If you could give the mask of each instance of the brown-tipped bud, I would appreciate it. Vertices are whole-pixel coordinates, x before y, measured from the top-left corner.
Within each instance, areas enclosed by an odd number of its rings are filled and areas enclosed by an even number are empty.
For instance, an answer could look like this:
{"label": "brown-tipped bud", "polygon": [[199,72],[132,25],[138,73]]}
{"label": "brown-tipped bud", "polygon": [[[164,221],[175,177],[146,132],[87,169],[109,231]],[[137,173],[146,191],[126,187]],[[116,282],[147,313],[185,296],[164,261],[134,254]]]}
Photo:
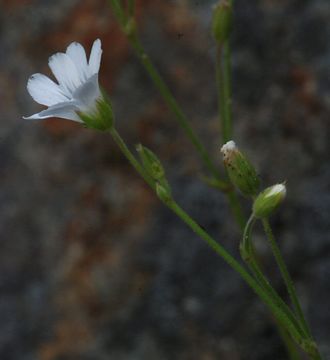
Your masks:
{"label": "brown-tipped bud", "polygon": [[229,177],[234,186],[235,186],[240,190],[243,195],[248,196],[254,196],[258,193],[260,184],[259,179],[255,170],[251,163],[248,160],[237,148],[235,142],[231,140],[221,147],[221,151],[223,155],[223,160]]}
{"label": "brown-tipped bud", "polygon": [[286,188],[284,184],[277,184],[267,188],[258,195],[254,202],[253,207],[253,213],[256,218],[262,218],[270,216],[274,211],[278,208],[285,198],[286,194]]}
{"label": "brown-tipped bud", "polygon": [[230,34],[232,27],[232,19],[233,15],[232,6],[229,1],[225,0],[221,0],[218,4],[214,6],[213,10],[212,25],[212,32],[214,37],[218,44],[222,45],[228,38]]}

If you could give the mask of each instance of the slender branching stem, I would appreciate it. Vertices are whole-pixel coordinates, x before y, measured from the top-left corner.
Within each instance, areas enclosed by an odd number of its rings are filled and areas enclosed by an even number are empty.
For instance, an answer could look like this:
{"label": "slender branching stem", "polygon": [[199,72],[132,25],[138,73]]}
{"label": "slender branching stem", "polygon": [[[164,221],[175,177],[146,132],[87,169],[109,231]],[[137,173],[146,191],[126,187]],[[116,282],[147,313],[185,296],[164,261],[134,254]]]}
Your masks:
{"label": "slender branching stem", "polygon": [[278,331],[280,336],[282,339],[285,346],[290,360],[301,360],[300,352],[299,351],[295,343],[288,332],[280,323],[276,322]]}
{"label": "slender branching stem", "polygon": [[[289,332],[295,342],[308,352],[312,359],[319,360],[321,357],[313,340],[309,328],[305,319],[295,291],[294,286],[274,237],[267,219],[263,220],[264,228],[285,282],[295,311],[295,315],[270,284],[257,262],[252,244],[248,244],[251,255],[247,262],[255,278],[203,229],[172,199],[164,202],[167,206],[211,247],[219,255],[235,270],[269,307],[277,321],[283,327],[282,336],[287,345],[292,360],[298,359],[297,354],[291,341],[287,336]],[[178,122],[196,149],[204,165],[216,180],[218,186],[227,196],[235,218],[242,231],[245,226],[245,219],[236,193],[228,184],[228,180],[224,179],[195,132],[192,128],[187,118],[167,85],[145,51],[138,37],[134,22],[129,24],[134,14],[135,0],[127,0],[127,14],[126,14],[121,0],[109,0],[117,19],[144,67]],[[231,67],[231,52],[229,38],[223,45],[217,47],[216,67],[219,108],[219,115],[222,131],[222,141],[226,142],[232,139],[232,110]],[[154,191],[156,189],[156,184],[128,148],[116,130],[112,129],[110,133],[116,143],[132,165]],[[248,228],[243,237],[250,236],[254,222],[251,218],[248,222]],[[233,0],[229,0],[232,5]]]}
{"label": "slender branching stem", "polygon": [[227,39],[224,44],[224,62],[223,69],[224,91],[224,99],[225,113],[226,131],[227,141],[231,140],[233,136],[232,126],[232,80],[231,71],[232,73],[231,64],[231,54],[230,41],[231,40]]}
{"label": "slender branching stem", "polygon": [[[308,335],[301,326],[292,311],[282,299],[277,292],[272,286],[260,266],[256,255],[252,240],[252,232],[256,219],[252,213],[244,229],[243,238],[240,247],[242,257],[250,269],[255,278],[265,291],[275,300],[277,305],[281,308],[295,325],[302,337],[308,337]],[[275,320],[278,331],[286,347],[290,360],[295,360],[299,359],[299,352],[296,346],[286,328],[282,324]]]}
{"label": "slender branching stem", "polygon": [[135,0],[127,0],[128,15],[131,17],[134,15],[135,7]]}
{"label": "slender branching stem", "polygon": [[223,44],[218,44],[216,54],[216,71],[217,89],[218,99],[219,119],[221,128],[222,138],[222,142],[225,143],[232,139],[232,111],[231,107],[232,103],[231,96],[231,67],[230,50],[229,39]]}
{"label": "slender branching stem", "polygon": [[286,265],[283,257],[275,239],[273,232],[269,223],[268,219],[263,219],[262,222],[264,229],[266,235],[268,240],[274,256],[281,273],[286,286],[295,312],[302,326],[311,338],[311,333],[308,325],[303,313],[293,282]]}
{"label": "slender branching stem", "polygon": [[316,344],[313,339],[310,329],[306,320],[301,306],[294,286],[293,281],[290,275],[279,247],[276,241],[268,219],[264,218],[262,221],[263,227],[278,266],[290,297],[291,302],[300,325],[308,336],[309,341],[310,355],[313,359],[321,359],[321,356],[319,352]]}
{"label": "slender branching stem", "polygon": [[[146,53],[141,43],[137,37],[133,36],[130,40],[131,44],[136,52],[141,62],[152,80],[162,96],[168,106],[175,116],[175,118],[190,140],[196,149],[205,165],[210,172],[215,178],[220,179],[220,175],[218,167],[212,162],[207,151],[192,128],[186,116],[179,105],[168,87],[165,83],[158,71]],[[223,185],[228,187],[225,181]]]}
{"label": "slender branching stem", "polygon": [[124,27],[126,23],[126,17],[125,12],[122,6],[122,4],[120,0],[108,0],[113,10],[118,21],[122,27]]}
{"label": "slender branching stem", "polygon": [[154,181],[148,174],[140,163],[131,152],[124,141],[114,127],[110,131],[110,133],[112,137],[116,144],[127,159],[133,167],[152,189],[155,190],[155,183]]}
{"label": "slender branching stem", "polygon": [[[259,284],[239,262],[232,256],[193,219],[172,199],[163,203],[168,207],[201,238],[219,255],[223,258],[226,263],[234,269],[257,294],[270,309],[276,319],[286,327],[297,344],[301,344],[305,341],[299,330],[283,310],[279,307],[271,296],[269,296]],[[150,177],[142,166],[131,152],[119,134],[115,129],[111,129],[110,132],[114,140],[128,160],[135,169],[145,180],[154,191],[156,186],[156,184]]]}
{"label": "slender branching stem", "polygon": [[218,107],[218,116],[221,130],[222,138],[222,143],[225,143],[230,140],[227,131],[226,115],[224,101],[225,103],[224,96],[224,90],[223,67],[223,45],[217,45],[216,54],[216,79],[217,85]]}
{"label": "slender branching stem", "polygon": [[[173,114],[178,123],[183,130],[197,151],[204,165],[216,180],[219,188],[223,190],[227,197],[235,219],[242,231],[246,220],[236,193],[227,180],[224,180],[219,170],[210,157],[206,149],[200,141],[197,135],[191,126],[186,116],[157,69],[147,54],[137,34],[136,28],[132,28],[134,29],[133,33],[127,34],[127,37],[145,69],[156,87],[159,91],[163,99]],[[126,24],[128,20],[125,16],[124,12],[119,0],[109,0],[116,16],[124,32],[126,31]],[[122,21],[122,14],[124,14],[124,21]],[[121,7],[121,11],[118,10],[118,6]]]}
{"label": "slender branching stem", "polygon": [[236,222],[238,225],[241,231],[243,232],[245,224],[245,216],[243,213],[241,205],[238,198],[237,194],[233,190],[226,193],[227,198],[232,212]]}

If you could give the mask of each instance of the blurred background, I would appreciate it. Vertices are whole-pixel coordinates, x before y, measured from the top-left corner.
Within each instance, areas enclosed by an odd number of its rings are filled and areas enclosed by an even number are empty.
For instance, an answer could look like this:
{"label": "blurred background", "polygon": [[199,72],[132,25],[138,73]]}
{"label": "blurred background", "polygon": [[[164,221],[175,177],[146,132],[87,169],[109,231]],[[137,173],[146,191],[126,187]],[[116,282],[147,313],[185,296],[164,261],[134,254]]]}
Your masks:
{"label": "blurred background", "polygon": [[[125,40],[105,0],[0,0],[0,359],[5,360],[76,360],[152,360],[156,359],[203,360],[280,360],[288,357],[267,311],[260,301],[230,268],[168,210],[164,208],[130,167],[114,145],[109,135],[87,129],[66,120],[23,121],[22,116],[37,112],[42,108],[32,100],[26,90],[27,79],[34,72],[50,73],[47,64],[48,56],[63,50],[71,41],[79,41],[89,50],[93,40],[99,37],[104,45],[100,81],[111,95],[119,130],[132,148],[140,141],[156,152],[164,163],[178,202],[229,250],[237,256],[240,236],[224,198],[219,192],[206,186],[200,179],[203,170],[195,151],[178,126]],[[274,230],[293,276],[307,316],[325,359],[330,359],[330,219],[330,125],[330,1],[324,0],[236,0],[233,39],[234,113],[235,140],[255,163],[265,186],[287,180],[288,199],[272,220]],[[218,165],[222,167],[219,150],[220,144],[214,71],[215,46],[210,35],[211,0],[139,0],[137,9],[142,41]],[[285,290],[261,230],[257,227],[254,238],[262,260],[277,289],[285,296]],[[242,199],[247,214],[250,205]]]}

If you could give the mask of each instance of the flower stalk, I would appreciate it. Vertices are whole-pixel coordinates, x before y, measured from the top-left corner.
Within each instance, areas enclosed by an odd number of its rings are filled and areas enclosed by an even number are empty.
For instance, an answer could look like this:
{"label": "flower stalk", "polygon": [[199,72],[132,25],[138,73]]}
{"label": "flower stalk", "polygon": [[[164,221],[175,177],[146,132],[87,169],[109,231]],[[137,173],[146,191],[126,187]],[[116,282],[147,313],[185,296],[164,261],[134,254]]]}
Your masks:
{"label": "flower stalk", "polygon": [[218,99],[219,119],[222,132],[222,138],[223,144],[228,142],[232,137],[232,100],[231,77],[231,61],[230,34],[232,29],[233,17],[233,11],[232,2],[228,0],[221,0],[213,7],[212,30],[213,36],[216,43],[216,78]]}
{"label": "flower stalk", "polygon": [[206,149],[195,132],[192,128],[187,117],[183,111],[157,69],[146,52],[138,36],[137,30],[136,26],[130,28],[129,33],[127,30],[127,25],[134,20],[131,16],[126,17],[122,4],[120,0],[109,0],[109,3],[112,8],[117,19],[123,31],[126,35],[131,45],[154,84],[160,93],[167,106],[169,107],[179,125],[183,130],[188,138],[195,148],[201,159],[204,165],[215,180],[219,189],[226,195],[235,220],[242,231],[243,231],[246,220],[236,193],[234,189],[230,185],[226,179],[224,179],[220,172],[218,167],[213,162]]}
{"label": "flower stalk", "polygon": [[311,332],[308,325],[303,313],[293,282],[279,248],[276,241],[268,219],[264,218],[262,221],[263,227],[273,253],[281,273],[283,279],[285,283],[295,312],[299,320],[301,325],[311,339]]}
{"label": "flower stalk", "polygon": [[[111,103],[100,89],[98,78],[102,51],[99,38],[94,43],[88,60],[84,49],[78,42],[71,43],[64,53],[58,53],[49,58],[49,65],[58,83],[41,74],[34,74],[29,80],[27,86],[28,91],[34,100],[48,108],[25,119],[42,119],[57,117],[78,122],[89,128],[109,132],[114,141],[133,167],[168,208],[174,213],[235,271],[269,308],[280,328],[280,332],[287,347],[292,360],[299,358],[295,343],[314,360],[320,360],[321,356],[305,318],[291,277],[269,223],[268,217],[277,209],[284,199],[286,193],[285,184],[277,184],[266,189],[258,195],[260,182],[255,169],[245,156],[238,149],[232,139],[231,60],[229,37],[232,23],[232,0],[222,0],[215,10],[212,28],[217,45],[216,73],[219,105],[219,116],[222,128],[222,139],[224,143],[221,150],[224,156],[224,162],[229,179],[224,179],[190,124],[184,113],[158,71],[146,53],[138,37],[134,16],[135,8],[135,0],[127,0],[125,8],[121,0],[109,0],[116,16],[122,28],[145,68],[181,127],[196,149],[204,165],[212,176],[207,182],[211,185],[220,189],[226,194],[237,222],[243,231],[243,237],[240,246],[240,252],[246,266],[241,265],[237,260],[187,213],[174,199],[161,162],[152,151],[141,145],[137,147],[139,159],[132,153],[115,128],[114,117]],[[256,220],[260,220],[288,291],[293,309],[288,306],[271,285],[258,261],[252,241],[252,231]],[[244,195],[253,200],[252,213],[246,224],[234,186]]]}
{"label": "flower stalk", "polygon": [[[124,141],[115,129],[111,129],[110,133],[124,155],[135,169],[158,195],[165,205],[168,207],[216,252],[229,266],[233,268],[256,293],[270,309],[276,319],[285,327],[297,344],[301,345],[306,343],[306,340],[295,323],[288,315],[260,285],[233,256],[232,256],[212,237],[178,205],[174,199],[167,192],[165,197],[162,189],[160,189],[156,182],[151,178],[141,164],[137,161],[135,157],[130,151]],[[160,196],[160,191],[162,192]]]}

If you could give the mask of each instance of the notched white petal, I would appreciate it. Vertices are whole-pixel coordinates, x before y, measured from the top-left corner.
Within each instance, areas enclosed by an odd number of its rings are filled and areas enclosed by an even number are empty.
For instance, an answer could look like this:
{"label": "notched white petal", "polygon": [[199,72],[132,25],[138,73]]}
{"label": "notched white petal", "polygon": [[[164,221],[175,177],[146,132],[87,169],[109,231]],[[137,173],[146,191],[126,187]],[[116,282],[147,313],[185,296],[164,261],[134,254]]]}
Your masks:
{"label": "notched white petal", "polygon": [[57,53],[49,58],[49,66],[58,82],[57,84],[43,74],[34,74],[29,80],[27,86],[28,91],[35,101],[50,108],[25,118],[28,119],[44,119],[52,117],[57,117],[82,122],[78,116],[76,111],[90,112],[95,110],[97,99],[102,96],[99,88],[98,79],[98,74],[100,66],[102,51],[101,46],[101,42],[98,38],[93,44],[88,63],[85,51],[81,44],[74,42],[68,46],[65,53]]}
{"label": "notched white petal", "polygon": [[77,42],[72,42],[67,48],[66,53],[71,59],[75,66],[76,66],[81,83],[82,82],[86,81],[90,76],[91,75],[89,69],[85,50],[81,44]]}
{"label": "notched white petal", "polygon": [[27,85],[27,89],[32,98],[38,103],[46,106],[50,106],[56,104],[60,102],[64,102],[68,100],[64,93],[58,85],[54,83],[51,79],[44,75],[39,73],[36,73],[31,76],[28,81]]}
{"label": "notched white petal", "polygon": [[49,66],[60,85],[67,95],[69,96],[80,86],[82,82],[78,74],[78,70],[71,59],[67,54],[61,53],[56,53],[49,58]]}
{"label": "notched white petal", "polygon": [[89,60],[89,68],[92,75],[98,73],[100,68],[101,57],[102,53],[101,43],[100,39],[98,39],[94,41],[91,52]]}

